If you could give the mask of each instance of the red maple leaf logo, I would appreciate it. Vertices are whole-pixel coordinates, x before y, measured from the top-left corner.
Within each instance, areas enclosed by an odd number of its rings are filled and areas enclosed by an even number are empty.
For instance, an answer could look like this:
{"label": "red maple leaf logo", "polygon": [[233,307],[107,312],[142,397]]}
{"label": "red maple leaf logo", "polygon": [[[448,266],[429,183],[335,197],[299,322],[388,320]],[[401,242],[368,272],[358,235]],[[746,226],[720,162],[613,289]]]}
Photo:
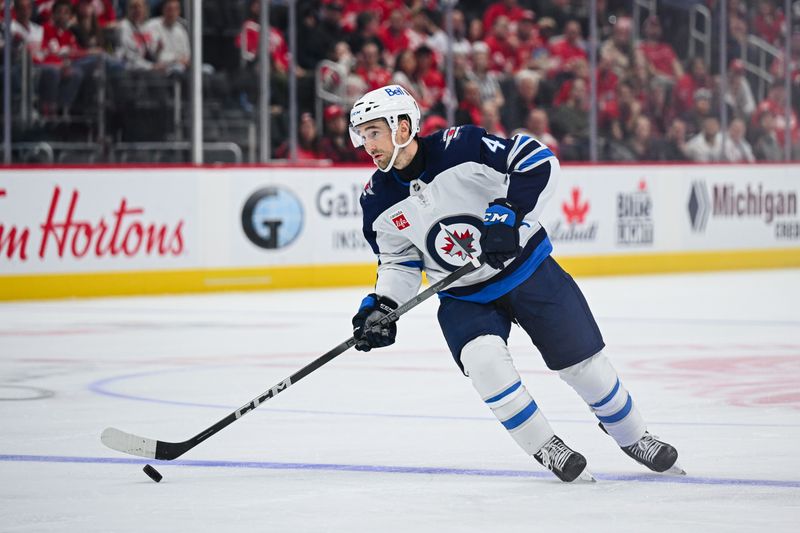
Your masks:
{"label": "red maple leaf logo", "polygon": [[588,200],[581,204],[580,199],[580,189],[576,187],[572,189],[571,194],[572,203],[562,202],[562,210],[566,217],[568,223],[583,223],[590,207]]}
{"label": "red maple leaf logo", "polygon": [[[466,258],[467,255],[477,251],[471,246],[474,241],[474,237],[469,230],[465,230],[461,235],[457,231],[453,231],[453,236],[457,242],[457,245],[449,235],[445,237],[446,244],[442,248],[443,251],[450,256],[457,256],[460,258]],[[464,253],[465,250],[467,254]]]}

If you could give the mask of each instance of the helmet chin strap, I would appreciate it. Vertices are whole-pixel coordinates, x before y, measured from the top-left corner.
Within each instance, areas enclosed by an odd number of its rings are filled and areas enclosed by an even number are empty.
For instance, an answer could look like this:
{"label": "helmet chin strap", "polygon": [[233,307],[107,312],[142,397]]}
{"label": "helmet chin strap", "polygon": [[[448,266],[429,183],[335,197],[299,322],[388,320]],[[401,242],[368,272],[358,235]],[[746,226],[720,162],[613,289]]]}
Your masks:
{"label": "helmet chin strap", "polygon": [[379,164],[376,163],[377,168],[381,171],[385,173],[389,172],[392,168],[401,148],[408,146],[413,139],[413,136],[409,136],[409,139],[405,143],[397,145],[396,138],[397,130],[393,128],[392,133],[392,141],[394,148],[393,154],[386,168],[381,168]]}

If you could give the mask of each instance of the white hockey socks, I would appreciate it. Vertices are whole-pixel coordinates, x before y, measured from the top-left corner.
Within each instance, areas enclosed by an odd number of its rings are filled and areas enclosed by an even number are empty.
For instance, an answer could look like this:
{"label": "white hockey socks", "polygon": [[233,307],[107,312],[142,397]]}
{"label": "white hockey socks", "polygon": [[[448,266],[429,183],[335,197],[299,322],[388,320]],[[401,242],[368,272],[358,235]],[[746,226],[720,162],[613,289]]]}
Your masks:
{"label": "white hockey socks", "polygon": [[495,415],[522,449],[530,455],[535,454],[555,434],[522,382],[505,343],[499,336],[485,335],[472,340],[463,347],[460,358],[466,374],[470,377],[474,387]]}
{"label": "white hockey socks", "polygon": [[603,353],[600,352],[587,360],[559,371],[559,376],[577,392],[589,406],[608,432],[622,448],[635,443],[644,435],[646,428],[643,418],[634,404],[630,395],[620,381],[616,371]]}

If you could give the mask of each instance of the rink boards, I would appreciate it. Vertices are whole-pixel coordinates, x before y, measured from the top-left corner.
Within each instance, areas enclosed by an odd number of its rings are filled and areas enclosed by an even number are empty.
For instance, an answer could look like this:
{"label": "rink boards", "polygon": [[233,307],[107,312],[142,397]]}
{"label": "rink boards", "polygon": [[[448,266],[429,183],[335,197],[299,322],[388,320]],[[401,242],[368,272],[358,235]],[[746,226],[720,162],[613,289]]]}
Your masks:
{"label": "rink boards", "polygon": [[[170,167],[9,169],[0,171],[0,300],[354,285],[368,285],[374,280],[375,258],[361,234],[361,212],[358,201],[371,172],[370,167]],[[553,242],[555,255],[574,275],[593,275],[788,267],[800,267],[800,218],[797,211],[800,165],[709,165],[607,166],[565,165],[558,186],[541,219]]]}

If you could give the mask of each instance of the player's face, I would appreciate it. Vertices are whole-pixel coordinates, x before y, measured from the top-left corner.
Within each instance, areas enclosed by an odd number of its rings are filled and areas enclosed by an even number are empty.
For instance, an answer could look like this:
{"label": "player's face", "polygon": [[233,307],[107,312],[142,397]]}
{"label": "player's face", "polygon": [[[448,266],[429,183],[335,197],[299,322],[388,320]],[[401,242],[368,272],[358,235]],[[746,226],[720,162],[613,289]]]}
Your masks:
{"label": "player's face", "polygon": [[382,168],[386,166],[391,159],[394,149],[391,137],[391,130],[384,119],[377,119],[366,123],[357,128],[358,134],[362,137],[364,147],[368,154],[373,158],[373,162]]}

